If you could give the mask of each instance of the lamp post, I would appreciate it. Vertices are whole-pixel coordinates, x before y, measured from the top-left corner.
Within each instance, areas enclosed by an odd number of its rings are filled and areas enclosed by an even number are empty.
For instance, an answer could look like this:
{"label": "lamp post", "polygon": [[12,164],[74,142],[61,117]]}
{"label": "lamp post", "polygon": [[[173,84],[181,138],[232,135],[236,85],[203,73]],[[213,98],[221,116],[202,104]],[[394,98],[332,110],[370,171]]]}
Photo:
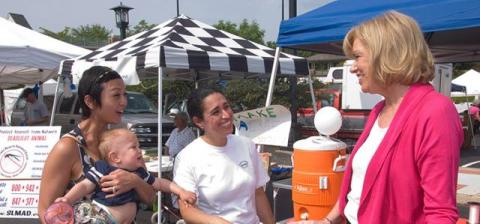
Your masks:
{"label": "lamp post", "polygon": [[120,1],[120,5],[112,8],[109,10],[113,10],[115,13],[115,18],[117,26],[120,30],[120,35],[121,39],[124,39],[126,36],[126,28],[128,27],[129,21],[129,10],[134,9],[130,7],[123,5]]}
{"label": "lamp post", "polygon": [[177,5],[176,4],[177,8],[177,17],[178,17],[180,13],[179,12],[179,0],[176,1]]}

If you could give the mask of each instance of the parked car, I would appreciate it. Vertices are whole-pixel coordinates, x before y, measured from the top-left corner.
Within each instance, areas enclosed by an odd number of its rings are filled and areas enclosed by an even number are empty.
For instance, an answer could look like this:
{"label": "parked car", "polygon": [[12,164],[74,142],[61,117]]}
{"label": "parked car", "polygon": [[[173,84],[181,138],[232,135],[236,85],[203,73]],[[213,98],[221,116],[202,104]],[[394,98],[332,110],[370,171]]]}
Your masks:
{"label": "parked car", "polygon": [[[157,134],[158,132],[158,111],[155,105],[142,93],[129,91],[127,94],[127,98],[128,102],[123,115],[121,124],[111,125],[111,128],[124,127],[136,133],[141,147],[156,147],[158,140]],[[77,125],[81,118],[81,110],[77,93],[74,92],[71,97],[66,97],[62,94],[59,95],[57,106],[55,109],[54,124],[56,126],[61,126],[62,134],[66,133]],[[11,117],[11,122],[12,126],[19,126],[24,118],[24,112],[26,103],[24,98],[19,98],[15,104]],[[162,116],[162,145],[166,142],[171,132],[175,127],[172,117],[166,116]],[[44,96],[44,101],[48,108],[51,109],[53,104],[53,96]]]}

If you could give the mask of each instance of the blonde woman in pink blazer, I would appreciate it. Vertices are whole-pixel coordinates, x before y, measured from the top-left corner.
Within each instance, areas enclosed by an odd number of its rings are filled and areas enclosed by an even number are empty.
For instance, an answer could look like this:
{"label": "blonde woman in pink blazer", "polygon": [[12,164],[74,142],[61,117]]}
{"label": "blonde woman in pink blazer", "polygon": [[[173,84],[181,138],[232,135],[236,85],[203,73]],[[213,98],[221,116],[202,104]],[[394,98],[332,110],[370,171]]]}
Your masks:
{"label": "blonde woman in pink blazer", "polygon": [[382,95],[385,99],[373,108],[364,130],[353,151],[347,166],[338,202],[325,219],[316,223],[341,223],[345,217],[349,223],[371,224],[390,223],[394,224],[433,223],[437,224],[456,223],[458,216],[456,205],[456,188],[460,147],[463,141],[463,134],[459,117],[450,99],[436,92],[429,83],[434,77],[433,58],[418,25],[412,18],[394,11],[390,11],[352,28],[346,36],[343,45],[345,54],[355,59],[351,69],[359,79],[359,83],[363,92]]}

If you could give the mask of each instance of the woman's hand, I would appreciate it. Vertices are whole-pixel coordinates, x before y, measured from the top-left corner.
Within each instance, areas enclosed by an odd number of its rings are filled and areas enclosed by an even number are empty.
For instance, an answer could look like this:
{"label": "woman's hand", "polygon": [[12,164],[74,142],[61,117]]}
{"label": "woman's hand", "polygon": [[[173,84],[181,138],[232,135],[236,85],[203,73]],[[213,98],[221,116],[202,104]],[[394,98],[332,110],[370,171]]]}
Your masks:
{"label": "woman's hand", "polygon": [[195,193],[188,191],[182,189],[180,192],[179,196],[181,200],[186,201],[188,204],[193,205],[196,203],[197,198]]}
{"label": "woman's hand", "polygon": [[56,203],[62,202],[67,203],[71,205],[72,204],[68,199],[67,197],[60,197],[58,198],[53,202]]}
{"label": "woman's hand", "polygon": [[118,169],[101,178],[101,183],[102,191],[109,193],[106,197],[108,198],[124,193],[133,189],[138,185],[139,177],[135,173],[129,172],[122,169]]}

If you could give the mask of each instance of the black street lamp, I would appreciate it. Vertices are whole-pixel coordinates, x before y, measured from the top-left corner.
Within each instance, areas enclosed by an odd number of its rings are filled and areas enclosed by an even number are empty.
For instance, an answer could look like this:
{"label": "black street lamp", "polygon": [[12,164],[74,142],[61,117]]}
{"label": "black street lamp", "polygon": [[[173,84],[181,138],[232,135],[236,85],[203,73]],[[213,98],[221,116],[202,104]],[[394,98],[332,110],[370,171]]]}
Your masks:
{"label": "black street lamp", "polygon": [[121,39],[124,39],[126,36],[126,28],[128,27],[129,21],[129,10],[134,9],[130,7],[123,5],[120,1],[120,5],[112,8],[109,10],[113,10],[115,13],[115,18],[117,26],[120,30],[120,35]]}
{"label": "black street lamp", "polygon": [[178,17],[180,13],[179,12],[179,0],[176,1],[177,5],[177,17]]}

